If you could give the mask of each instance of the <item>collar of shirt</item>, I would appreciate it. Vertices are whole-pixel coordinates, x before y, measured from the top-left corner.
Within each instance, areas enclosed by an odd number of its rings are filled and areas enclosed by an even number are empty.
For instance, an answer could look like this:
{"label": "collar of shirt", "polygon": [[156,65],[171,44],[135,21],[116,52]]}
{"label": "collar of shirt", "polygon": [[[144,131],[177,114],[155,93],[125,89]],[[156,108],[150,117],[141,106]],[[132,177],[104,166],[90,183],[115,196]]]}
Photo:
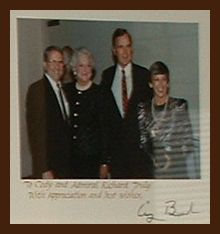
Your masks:
{"label": "collar of shirt", "polygon": [[130,78],[131,76],[132,64],[130,63],[128,64],[124,67],[125,68],[121,67],[118,63],[116,70],[116,72],[120,72],[121,75],[123,69],[125,72],[126,79]]}
{"label": "collar of shirt", "polygon": [[57,84],[57,82],[52,79],[46,72],[45,75],[49,81],[54,91],[57,93],[58,89]]}
{"label": "collar of shirt", "polygon": [[[63,111],[61,101],[59,95],[59,88],[57,86],[57,82],[55,82],[46,72],[45,75],[48,80],[49,80],[50,84],[52,87],[55,93],[59,104],[62,112],[63,114]],[[63,98],[66,111],[68,116],[69,116],[70,112],[69,107],[69,105],[64,94],[63,93],[62,89],[61,91]]]}

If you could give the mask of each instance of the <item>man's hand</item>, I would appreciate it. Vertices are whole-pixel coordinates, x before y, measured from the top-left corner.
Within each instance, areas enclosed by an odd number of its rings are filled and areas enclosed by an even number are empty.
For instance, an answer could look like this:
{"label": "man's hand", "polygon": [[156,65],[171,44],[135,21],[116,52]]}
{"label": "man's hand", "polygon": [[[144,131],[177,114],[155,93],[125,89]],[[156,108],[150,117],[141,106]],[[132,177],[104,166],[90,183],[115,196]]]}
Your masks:
{"label": "man's hand", "polygon": [[100,167],[100,179],[110,179],[110,173],[109,166],[106,164],[102,164]]}

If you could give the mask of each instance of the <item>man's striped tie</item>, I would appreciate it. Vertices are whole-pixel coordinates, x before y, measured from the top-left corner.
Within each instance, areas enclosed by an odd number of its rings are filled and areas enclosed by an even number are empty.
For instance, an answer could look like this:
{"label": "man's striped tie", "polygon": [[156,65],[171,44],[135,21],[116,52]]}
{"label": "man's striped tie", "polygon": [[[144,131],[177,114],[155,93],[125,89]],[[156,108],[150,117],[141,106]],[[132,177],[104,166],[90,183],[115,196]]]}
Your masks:
{"label": "man's striped tie", "polygon": [[128,109],[128,99],[127,90],[126,79],[125,72],[126,71],[122,70],[122,103],[124,115],[125,115]]}

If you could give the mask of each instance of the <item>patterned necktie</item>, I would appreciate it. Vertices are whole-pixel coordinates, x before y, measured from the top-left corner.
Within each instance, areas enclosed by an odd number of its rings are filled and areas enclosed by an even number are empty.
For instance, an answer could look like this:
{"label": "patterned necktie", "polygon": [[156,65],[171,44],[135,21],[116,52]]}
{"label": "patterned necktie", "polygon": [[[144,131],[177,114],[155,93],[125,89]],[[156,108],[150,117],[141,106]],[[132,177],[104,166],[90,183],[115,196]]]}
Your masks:
{"label": "patterned necktie", "polygon": [[122,104],[124,115],[126,114],[128,107],[128,101],[127,88],[126,79],[125,72],[126,71],[122,70]]}
{"label": "patterned necktie", "polygon": [[63,95],[61,90],[62,88],[60,83],[57,83],[58,91],[61,104],[62,111],[64,120],[68,120],[68,118],[64,102]]}

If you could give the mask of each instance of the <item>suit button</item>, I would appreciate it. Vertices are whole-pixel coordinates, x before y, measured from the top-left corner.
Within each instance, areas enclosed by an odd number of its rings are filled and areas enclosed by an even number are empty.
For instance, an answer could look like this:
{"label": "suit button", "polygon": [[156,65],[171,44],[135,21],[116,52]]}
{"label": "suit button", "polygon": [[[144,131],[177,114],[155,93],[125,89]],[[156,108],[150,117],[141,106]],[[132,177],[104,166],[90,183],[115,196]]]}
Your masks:
{"label": "suit button", "polygon": [[75,128],[78,128],[78,125],[76,124],[75,123],[73,127]]}
{"label": "suit button", "polygon": [[80,102],[77,101],[75,104],[76,105],[80,105]]}
{"label": "suit button", "polygon": [[76,140],[77,138],[77,136],[73,136],[73,140]]}
{"label": "suit button", "polygon": [[78,113],[74,113],[74,117],[77,117],[78,115]]}
{"label": "suit button", "polygon": [[82,94],[82,92],[80,91],[78,91],[78,94]]}

